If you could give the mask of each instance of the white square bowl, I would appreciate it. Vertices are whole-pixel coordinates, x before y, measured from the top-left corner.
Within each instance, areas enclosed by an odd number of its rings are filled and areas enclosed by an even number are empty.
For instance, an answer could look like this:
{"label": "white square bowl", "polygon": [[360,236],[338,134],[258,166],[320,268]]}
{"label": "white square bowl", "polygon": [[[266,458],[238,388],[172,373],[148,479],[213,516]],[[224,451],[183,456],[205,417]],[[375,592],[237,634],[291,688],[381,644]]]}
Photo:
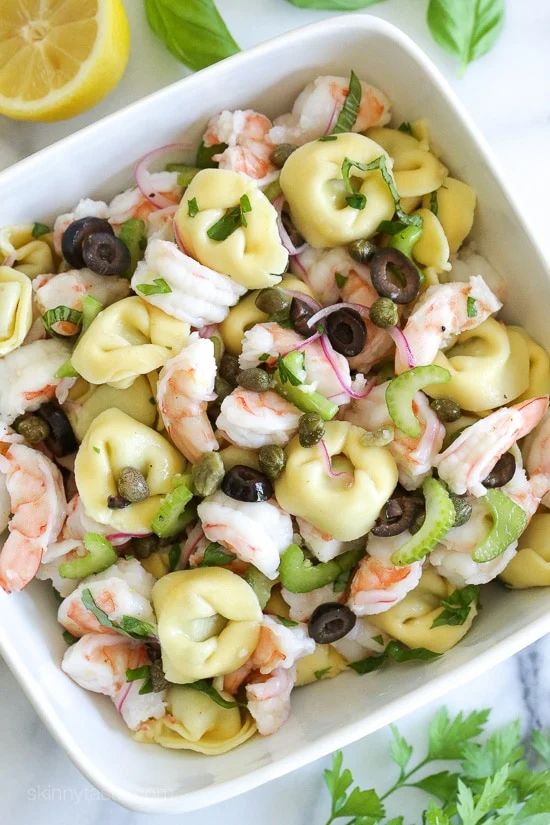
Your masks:
{"label": "white square bowl", "polygon": [[[544,345],[550,347],[550,331],[547,321],[550,285],[543,258],[501,180],[485,143],[439,73],[408,37],[387,23],[367,15],[347,15],[297,30],[189,77],[57,143],[0,174],[0,225],[49,219],[71,207],[82,196],[110,197],[128,183],[131,163],[153,147],[186,137],[196,144],[208,117],[221,109],[254,107],[273,116],[287,111],[302,86],[319,74],[348,75],[350,69],[386,91],[393,103],[396,122],[427,116],[435,142],[452,171],[475,187],[479,200],[474,235],[479,248],[508,279],[507,318],[522,324]],[[128,808],[150,812],[184,812],[221,801],[295,769],[369,733],[428,702],[509,657],[550,630],[547,592],[508,592],[496,585],[483,599],[484,608],[473,629],[459,646],[435,663],[404,665],[360,678],[352,672],[294,693],[292,717],[279,733],[269,738],[257,737],[227,755],[210,757],[137,744],[132,740],[108,699],[81,690],[58,668],[65,647],[56,618],[56,605],[49,586],[36,582],[21,594],[0,595],[0,650],[45,724],[84,774],[105,793]]]}

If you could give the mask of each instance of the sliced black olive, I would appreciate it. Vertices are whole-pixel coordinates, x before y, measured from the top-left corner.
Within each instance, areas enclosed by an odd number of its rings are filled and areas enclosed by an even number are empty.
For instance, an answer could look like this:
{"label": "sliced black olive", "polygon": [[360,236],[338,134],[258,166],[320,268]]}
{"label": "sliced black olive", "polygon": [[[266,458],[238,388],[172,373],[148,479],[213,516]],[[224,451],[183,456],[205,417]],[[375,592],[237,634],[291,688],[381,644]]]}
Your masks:
{"label": "sliced black olive", "polygon": [[92,233],[107,233],[114,236],[114,232],[110,224],[107,220],[89,216],[73,221],[67,228],[63,234],[62,239],[62,253],[64,258],[72,267],[80,269],[85,266],[82,254],[82,247],[85,239]]}
{"label": "sliced black olive", "polygon": [[269,478],[262,473],[244,465],[236,465],[226,473],[221,486],[223,492],[230,497],[240,501],[249,502],[259,502],[266,501],[273,496],[273,487]]}
{"label": "sliced black olive", "polygon": [[44,404],[37,410],[36,414],[44,421],[48,424],[51,433],[45,442],[47,447],[53,452],[56,457],[62,457],[70,454],[74,452],[78,449],[78,443],[69,420],[62,409],[53,403],[48,402]]}
{"label": "sliced black olive", "polygon": [[122,496],[118,495],[116,496],[108,496],[107,501],[107,505],[109,509],[122,509],[130,505],[130,501]]}
{"label": "sliced black olive", "polygon": [[407,304],[414,300],[420,292],[420,278],[418,270],[409,258],[397,249],[387,247],[378,249],[370,261],[370,270],[372,283],[377,292],[382,296],[392,299],[396,304]]}
{"label": "sliced black olive", "polygon": [[308,337],[313,334],[314,330],[308,326],[307,321],[315,314],[315,310],[305,302],[297,298],[293,297],[290,305],[289,318],[296,332],[305,337]]}
{"label": "sliced black olive", "polygon": [[344,308],[331,313],[326,320],[327,335],[335,351],[347,357],[351,357],[360,353],[364,348],[367,336],[366,326],[360,314],[355,310],[348,308]]}
{"label": "sliced black olive", "polygon": [[94,272],[100,275],[120,275],[127,271],[130,265],[130,253],[123,241],[111,234],[104,232],[98,232],[87,235],[82,246],[82,255],[85,265]]}
{"label": "sliced black olive", "polygon": [[329,644],[342,638],[349,633],[356,623],[356,615],[346,606],[336,602],[332,603],[326,603],[317,607],[312,614],[308,624],[308,632],[310,637],[320,644]]}
{"label": "sliced black olive", "polygon": [[514,456],[508,452],[502,455],[486,478],[482,482],[485,487],[490,488],[498,488],[503,486],[511,480],[515,472],[516,466],[516,462]]}
{"label": "sliced black olive", "polygon": [[422,500],[416,497],[404,495],[399,495],[389,499],[384,506],[380,515],[371,531],[373,535],[381,537],[388,537],[397,535],[411,528],[422,506]]}

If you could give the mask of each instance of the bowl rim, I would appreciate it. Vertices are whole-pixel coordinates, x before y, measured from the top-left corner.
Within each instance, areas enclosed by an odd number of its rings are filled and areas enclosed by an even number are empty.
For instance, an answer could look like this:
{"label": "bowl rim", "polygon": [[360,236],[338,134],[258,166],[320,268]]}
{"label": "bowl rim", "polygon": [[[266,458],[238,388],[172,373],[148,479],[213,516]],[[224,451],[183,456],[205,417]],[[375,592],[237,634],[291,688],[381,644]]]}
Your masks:
{"label": "bowl rim", "polygon": [[[181,813],[193,811],[224,801],[291,772],[363,737],[439,698],[450,689],[450,674],[441,675],[401,698],[393,700],[382,708],[302,746],[294,752],[240,776],[181,794],[165,795],[145,795],[126,790],[110,780],[77,743],[68,730],[49,717],[49,701],[41,691],[37,679],[29,680],[14,640],[0,632],[0,651],[41,720],[83,775],[108,797],[129,809],[146,813]],[[273,47],[299,45],[302,40],[330,30],[335,37],[359,29],[391,39],[423,69],[431,82],[452,106],[454,115],[469,133],[482,159],[507,199],[516,221],[528,240],[543,269],[548,270],[548,264],[537,240],[522,214],[518,211],[488,144],[452,88],[431,60],[411,38],[394,25],[382,19],[366,13],[348,14],[332,17],[294,29],[174,82],[126,106],[24,158],[0,173],[0,184],[9,184],[39,160],[46,163],[63,149],[81,143],[131,112],[149,107],[153,101],[160,102],[177,88],[183,92],[206,78],[222,77],[228,65],[243,64],[269,54]],[[515,654],[550,631],[550,613],[540,617],[496,644],[489,650],[458,666],[452,672],[452,687],[461,686]]]}

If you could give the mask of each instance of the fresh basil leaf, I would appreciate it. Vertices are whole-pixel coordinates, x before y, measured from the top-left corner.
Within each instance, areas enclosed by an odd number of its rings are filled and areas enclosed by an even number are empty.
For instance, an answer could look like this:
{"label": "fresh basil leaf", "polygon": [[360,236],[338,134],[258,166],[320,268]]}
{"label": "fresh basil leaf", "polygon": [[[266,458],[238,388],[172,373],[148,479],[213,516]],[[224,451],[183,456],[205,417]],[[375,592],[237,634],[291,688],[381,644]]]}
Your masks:
{"label": "fresh basil leaf", "polygon": [[319,138],[318,139],[319,142],[327,142],[336,141],[337,139],[337,135],[331,134],[333,135],[325,135]]}
{"label": "fresh basil leaf", "polygon": [[197,151],[196,161],[196,165],[199,169],[210,168],[218,168],[218,162],[213,160],[213,156],[223,153],[228,147],[228,144],[223,143],[207,146],[203,143],[201,143]]}
{"label": "fresh basil leaf", "polygon": [[278,614],[275,614],[275,616],[283,626],[288,627],[286,628],[296,627],[300,624],[299,623],[290,619],[285,617]]}
{"label": "fresh basil leaf", "polygon": [[62,634],[62,636],[65,641],[69,646],[79,641],[79,638],[70,633],[68,630],[64,630]]}
{"label": "fresh basil leaf", "polygon": [[75,334],[79,331],[82,321],[82,312],[64,305],[61,305],[43,312],[42,321],[47,332],[56,336],[61,335],[53,329],[53,325],[59,322],[67,322],[73,324],[77,329],[71,335]]}
{"label": "fresh basil leaf", "polygon": [[92,612],[100,624],[105,627],[112,629],[117,629],[115,624],[111,621],[106,613],[102,609],[97,606],[89,588],[85,588],[81,594],[81,600],[85,607]]}
{"label": "fresh basil leaf", "polygon": [[477,316],[477,307],[476,300],[470,296],[468,296],[467,301],[467,315],[470,319]]}
{"label": "fresh basil leaf", "polygon": [[362,163],[346,157],[342,163],[341,170],[345,190],[348,196],[355,194],[351,180],[351,171],[353,167],[365,172],[374,171],[379,171],[390,192],[395,204],[395,212],[399,220],[406,226],[412,225],[417,226],[422,226],[422,218],[417,215],[409,215],[402,210],[400,199],[394,180],[387,166],[386,157],[382,155],[368,163]]}
{"label": "fresh basil leaf", "polygon": [[202,679],[195,682],[187,684],[185,686],[205,694],[206,695],[219,706],[225,709],[231,709],[240,706],[241,703],[234,701],[228,701],[212,686],[211,682],[205,679]]}
{"label": "fresh basil leaf", "polygon": [[245,214],[252,211],[251,205],[248,197],[245,193],[240,199],[239,205],[232,208],[226,211],[225,215],[216,222],[207,230],[207,234],[210,239],[218,241],[223,241],[229,237],[232,233],[242,226],[248,226]]}
{"label": "fresh basil leaf", "polygon": [[203,558],[198,567],[222,566],[228,564],[236,558],[235,554],[227,551],[219,544],[216,542],[211,542],[206,548]]}
{"label": "fresh basil leaf", "polygon": [[383,1],[381,0],[288,0],[291,4],[300,8],[324,10],[343,11],[355,11]]}
{"label": "fresh basil leaf", "polygon": [[155,626],[136,617],[124,615],[121,618],[119,622],[113,625],[119,629],[120,629],[133,638],[146,638],[155,637],[156,633]]}
{"label": "fresh basil leaf", "polygon": [[198,70],[238,52],[239,48],[223,20],[213,0],[145,0],[146,16],[151,29],[165,44],[175,57],[194,70]]}
{"label": "fresh basil leaf", "polygon": [[47,225],[36,221],[33,225],[32,231],[31,233],[33,238],[37,239],[50,232],[51,232],[51,228]]}
{"label": "fresh basil leaf", "polygon": [[150,675],[150,665],[145,665],[135,668],[128,668],[126,671],[126,681],[129,682],[135,681],[141,679],[147,679]]}
{"label": "fresh basil leaf", "polygon": [[362,93],[362,87],[360,81],[352,69],[350,76],[347,95],[332,132],[334,134],[343,133],[352,131],[357,119],[361,103]]}
{"label": "fresh basil leaf", "polygon": [[460,60],[462,72],[468,64],[484,55],[493,47],[503,27],[505,8],[504,0],[430,0],[427,13],[427,22],[433,38],[442,47]]}
{"label": "fresh basil leaf", "polygon": [[354,193],[346,196],[346,202],[350,207],[355,209],[359,211],[363,210],[366,206],[367,200],[365,195],[361,193]]}
{"label": "fresh basil leaf", "polygon": [[437,190],[435,190],[430,193],[430,210],[437,218],[438,214],[438,205]]}
{"label": "fresh basil leaf", "polygon": [[429,746],[428,755],[431,760],[444,759],[461,759],[465,743],[474,739],[481,734],[489,716],[490,711],[486,709],[471,712],[465,717],[461,711],[453,719],[449,718],[448,710],[444,706],[436,713],[429,726]]}
{"label": "fresh basil leaf", "polygon": [[453,626],[463,625],[469,616],[472,604],[477,602],[479,594],[479,587],[476,585],[469,585],[463,588],[455,590],[447,599],[443,599],[441,603],[443,610],[434,620],[431,627],[433,628],[446,625]]}
{"label": "fresh basil leaf", "polygon": [[398,126],[398,131],[400,131],[406,134],[413,135],[412,128],[410,122],[404,121]]}
{"label": "fresh basil leaf", "polygon": [[245,214],[252,211],[252,209],[248,195],[244,194],[240,199],[240,203],[241,223],[242,226],[247,227],[248,225],[245,216]]}
{"label": "fresh basil leaf", "polygon": [[199,210],[200,212],[196,197],[191,198],[187,203],[188,207],[188,217],[194,218],[198,214]]}
{"label": "fresh basil leaf", "polygon": [[430,661],[439,658],[440,654],[424,648],[409,648],[399,642],[392,640],[387,646],[385,652],[388,657],[399,663],[418,660],[423,661]]}
{"label": "fresh basil leaf", "polygon": [[382,221],[377,228],[377,232],[393,236],[406,229],[406,224],[399,220],[397,221]]}
{"label": "fresh basil leaf", "polygon": [[331,671],[331,667],[329,665],[328,667],[318,670],[314,671],[314,676],[316,680],[321,680]]}
{"label": "fresh basil leaf", "polygon": [[267,361],[271,357],[269,353],[263,353],[258,356],[258,360],[259,362],[263,362]]}
{"label": "fresh basil leaf", "polygon": [[360,675],[362,675],[373,672],[381,668],[387,660],[386,654],[380,654],[380,655],[365,657],[367,658],[349,664],[350,669],[351,668]]}
{"label": "fresh basil leaf", "polygon": [[143,283],[136,286],[136,291],[146,296],[158,294],[168,294],[172,292],[170,285],[162,278],[155,278],[152,283]]}

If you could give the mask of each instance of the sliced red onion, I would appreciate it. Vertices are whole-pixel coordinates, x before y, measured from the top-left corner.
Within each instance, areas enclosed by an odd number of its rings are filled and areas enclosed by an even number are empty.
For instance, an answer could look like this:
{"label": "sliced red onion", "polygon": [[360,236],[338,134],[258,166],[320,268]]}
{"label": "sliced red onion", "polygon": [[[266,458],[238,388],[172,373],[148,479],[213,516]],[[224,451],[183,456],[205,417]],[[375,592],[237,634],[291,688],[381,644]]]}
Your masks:
{"label": "sliced red onion", "polygon": [[310,297],[307,293],[303,293],[298,291],[288,289],[283,286],[281,288],[289,295],[294,298],[304,303],[316,312],[320,309],[320,305],[314,298]]}
{"label": "sliced red onion", "polygon": [[386,330],[394,342],[402,360],[407,364],[408,368],[413,368],[417,365],[412,351],[406,336],[399,327],[395,326],[394,327],[390,327]]}
{"label": "sliced red onion", "polygon": [[327,474],[332,478],[338,478],[347,477],[351,479],[353,478],[353,474],[344,471],[338,472],[333,469],[331,458],[325,443],[322,438],[318,443],[320,448],[323,461]]}
{"label": "sliced red onion", "polygon": [[135,532],[131,533],[117,532],[118,533],[107,534],[105,538],[113,544],[117,543],[120,544],[128,541],[134,538],[141,538],[146,537],[152,535],[152,533],[142,533]]}
{"label": "sliced red onion", "polygon": [[332,111],[326,128],[324,134],[325,136],[329,134],[332,130],[338,118],[339,112],[339,104],[335,102],[334,106]]}
{"label": "sliced red onion", "polygon": [[303,281],[310,287],[309,280],[309,274],[306,268],[303,264],[298,254],[294,256],[292,262],[300,271],[301,276]]}
{"label": "sliced red onion", "polygon": [[370,393],[374,385],[374,379],[368,382],[365,388],[362,392],[356,392],[346,383],[345,378],[341,371],[336,358],[336,354],[327,336],[323,334],[320,339],[324,355],[332,368],[339,383],[346,394],[352,398],[357,399],[362,399],[367,397]]}
{"label": "sliced red onion", "polygon": [[321,309],[306,322],[309,327],[314,327],[321,319],[341,309],[351,309],[366,317],[369,315],[369,308],[364,305],[354,303],[343,302],[331,305]]}
{"label": "sliced red onion", "polygon": [[298,344],[290,349],[285,354],[296,351],[300,351],[317,340],[321,338],[322,333],[316,331],[313,335],[302,341]]}
{"label": "sliced red onion", "polygon": [[115,707],[120,714],[122,714],[122,709],[135,683],[134,681],[131,681],[122,689],[120,694],[115,703]]}
{"label": "sliced red onion", "polygon": [[294,256],[298,255],[306,249],[307,243],[305,242],[298,247],[295,246],[290,237],[284,225],[282,218],[282,213],[284,202],[284,195],[280,195],[273,201],[273,205],[277,213],[277,225],[281,241],[286,250],[288,251],[289,255]]}
{"label": "sliced red onion", "polygon": [[191,147],[187,144],[181,143],[175,143],[159,147],[149,152],[140,159],[136,164],[134,168],[134,175],[137,186],[143,195],[151,204],[160,209],[173,206],[173,202],[164,195],[153,190],[150,179],[149,165],[154,161],[159,159],[166,155],[170,155],[176,152],[182,152],[186,151]]}

